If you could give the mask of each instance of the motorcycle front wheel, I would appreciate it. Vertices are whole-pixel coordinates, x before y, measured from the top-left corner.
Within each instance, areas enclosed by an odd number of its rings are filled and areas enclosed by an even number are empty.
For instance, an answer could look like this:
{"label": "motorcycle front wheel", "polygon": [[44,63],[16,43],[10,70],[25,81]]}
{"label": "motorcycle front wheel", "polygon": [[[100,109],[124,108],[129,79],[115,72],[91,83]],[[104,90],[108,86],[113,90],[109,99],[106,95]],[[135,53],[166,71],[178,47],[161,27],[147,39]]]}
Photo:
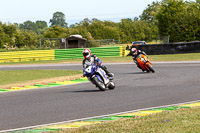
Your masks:
{"label": "motorcycle front wheel", "polygon": [[97,77],[93,77],[92,79],[94,84],[102,91],[105,91],[106,89],[106,87],[104,83],[100,81],[99,80]]}
{"label": "motorcycle front wheel", "polygon": [[147,66],[150,72],[151,71],[153,73],[155,73],[155,71],[148,63]]}
{"label": "motorcycle front wheel", "polygon": [[115,86],[114,82],[110,82],[108,86],[109,89],[112,90],[116,87]]}

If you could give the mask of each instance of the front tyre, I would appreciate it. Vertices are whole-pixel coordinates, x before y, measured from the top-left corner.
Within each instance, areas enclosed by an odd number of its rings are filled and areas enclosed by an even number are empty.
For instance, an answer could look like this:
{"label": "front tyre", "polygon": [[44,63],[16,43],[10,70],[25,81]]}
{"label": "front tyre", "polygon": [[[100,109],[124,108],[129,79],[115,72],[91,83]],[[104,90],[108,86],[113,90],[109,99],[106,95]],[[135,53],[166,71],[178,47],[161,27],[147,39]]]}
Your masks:
{"label": "front tyre", "polygon": [[109,89],[112,90],[116,87],[115,86],[114,82],[110,82],[108,86]]}
{"label": "front tyre", "polygon": [[105,91],[106,89],[106,87],[104,83],[100,81],[99,80],[96,76],[92,78],[93,82],[101,91]]}
{"label": "front tyre", "polygon": [[155,74],[155,71],[150,64],[147,64],[147,66],[150,72],[151,70],[153,74],[154,72]]}

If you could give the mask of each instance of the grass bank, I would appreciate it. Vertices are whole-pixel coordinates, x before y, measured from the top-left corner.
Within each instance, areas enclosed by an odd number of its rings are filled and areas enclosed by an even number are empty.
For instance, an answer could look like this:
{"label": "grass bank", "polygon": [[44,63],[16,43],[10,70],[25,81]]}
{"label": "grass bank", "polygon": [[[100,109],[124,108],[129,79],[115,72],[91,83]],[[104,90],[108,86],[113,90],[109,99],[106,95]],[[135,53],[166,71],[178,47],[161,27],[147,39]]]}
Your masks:
{"label": "grass bank", "polygon": [[133,118],[128,118],[115,121],[112,121],[94,125],[83,127],[77,129],[73,129],[63,130],[56,133],[198,133],[200,130],[200,115],[199,110],[200,108],[189,108],[187,109],[180,109],[172,111],[165,111],[161,113],[149,115],[150,116],[145,116]]}
{"label": "grass bank", "polygon": [[71,76],[75,75],[82,74],[82,71],[63,70],[9,70],[7,71],[0,71],[0,85],[12,84],[17,83],[22,83],[35,80],[40,80],[52,78],[66,76]]}

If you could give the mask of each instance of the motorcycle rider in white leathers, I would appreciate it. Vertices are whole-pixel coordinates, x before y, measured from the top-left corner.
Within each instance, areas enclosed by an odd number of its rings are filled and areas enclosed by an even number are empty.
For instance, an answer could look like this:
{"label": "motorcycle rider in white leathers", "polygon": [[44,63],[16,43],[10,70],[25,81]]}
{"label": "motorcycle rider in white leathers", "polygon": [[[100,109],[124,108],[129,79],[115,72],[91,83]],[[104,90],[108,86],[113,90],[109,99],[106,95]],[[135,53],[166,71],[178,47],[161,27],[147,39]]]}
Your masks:
{"label": "motorcycle rider in white leathers", "polygon": [[[103,64],[102,66],[102,62],[96,55],[92,55],[91,52],[91,50],[89,48],[85,48],[83,51],[83,53],[84,59],[82,63],[83,67],[84,68],[85,68],[89,65],[95,64],[105,71],[106,73],[109,77],[113,77],[114,75],[112,72],[111,74]],[[86,76],[84,72],[83,76]]]}

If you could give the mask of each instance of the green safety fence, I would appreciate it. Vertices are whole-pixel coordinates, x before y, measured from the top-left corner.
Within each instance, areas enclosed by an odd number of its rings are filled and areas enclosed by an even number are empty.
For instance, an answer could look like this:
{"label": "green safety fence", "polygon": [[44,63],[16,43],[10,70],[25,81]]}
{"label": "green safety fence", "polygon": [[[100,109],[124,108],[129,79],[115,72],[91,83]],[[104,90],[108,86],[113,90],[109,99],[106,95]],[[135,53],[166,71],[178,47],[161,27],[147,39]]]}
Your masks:
{"label": "green safety fence", "polygon": [[[56,49],[55,52],[55,60],[64,59],[82,58],[83,58],[82,52],[84,48],[75,48],[73,49]],[[100,47],[96,48],[90,48],[90,49],[92,53],[92,54],[96,54],[99,57],[111,57],[120,56],[120,47]]]}

